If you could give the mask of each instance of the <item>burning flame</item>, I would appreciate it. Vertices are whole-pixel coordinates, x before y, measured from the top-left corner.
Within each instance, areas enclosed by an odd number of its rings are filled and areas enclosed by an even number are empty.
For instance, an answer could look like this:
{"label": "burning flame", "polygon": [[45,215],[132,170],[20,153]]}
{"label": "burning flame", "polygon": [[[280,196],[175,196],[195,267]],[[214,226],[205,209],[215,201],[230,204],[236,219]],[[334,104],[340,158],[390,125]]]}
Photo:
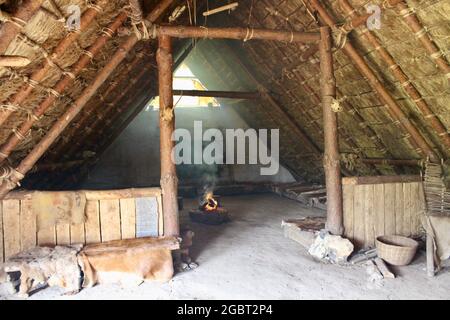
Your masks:
{"label": "burning flame", "polygon": [[212,192],[208,192],[204,195],[204,199],[203,210],[208,211],[213,211],[217,210],[218,206],[218,201],[214,199],[213,194]]}

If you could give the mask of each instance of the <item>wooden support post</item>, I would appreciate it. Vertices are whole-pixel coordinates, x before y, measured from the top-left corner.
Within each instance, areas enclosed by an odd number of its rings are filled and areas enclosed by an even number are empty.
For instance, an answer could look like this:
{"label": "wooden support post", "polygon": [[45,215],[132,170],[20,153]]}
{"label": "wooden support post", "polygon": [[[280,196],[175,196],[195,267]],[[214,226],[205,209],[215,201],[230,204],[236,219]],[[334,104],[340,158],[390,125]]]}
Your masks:
{"label": "wooden support post", "polygon": [[[361,33],[375,49],[386,64],[388,68],[387,68],[399,82],[412,101],[414,102],[430,126],[445,145],[443,152],[445,154],[449,154],[446,150],[450,150],[450,135],[447,131],[446,127],[434,113],[428,104],[403,70],[400,65],[398,65],[392,55],[383,47],[381,42],[373,32],[368,29]],[[348,0],[341,0],[340,4],[344,13],[347,15],[352,16],[356,15],[355,10]],[[413,22],[419,20],[411,18]],[[400,7],[404,7],[404,4],[399,4]],[[408,22],[411,19],[408,15]],[[449,75],[450,73],[450,67],[449,69]]]}
{"label": "wooden support post", "polygon": [[[15,169],[10,178],[0,185],[0,199],[3,199],[24,177],[33,167],[53,143],[73,120],[103,84],[111,75],[125,58],[128,53],[132,50],[139,40],[135,35],[130,35],[121,45],[104,67],[98,72],[92,83],[87,86],[76,100],[56,122],[42,139],[20,163]],[[173,0],[161,0],[158,4],[147,16],[147,20],[155,22],[173,2]]]}
{"label": "wooden support post", "polygon": [[[424,138],[422,134],[410,120],[394,98],[383,85],[381,81],[348,39],[343,47],[343,51],[361,74],[365,77],[375,92],[377,92],[382,102],[387,105],[387,110],[393,119],[394,118],[400,127],[406,131],[409,135],[409,139],[414,148],[416,146],[416,152],[420,153],[425,157],[429,157],[432,162],[438,162],[439,156],[428,143]],[[310,0],[309,8],[311,8],[318,13],[320,17],[326,24],[332,28],[336,28],[336,23],[334,19],[322,5],[318,0]]]}
{"label": "wooden support post", "polygon": [[175,116],[172,91],[173,91],[173,72],[172,67],[173,63],[171,38],[169,36],[162,35],[158,36],[159,44],[157,55],[160,104],[160,147],[161,169],[161,181],[164,223],[164,236],[179,236],[178,208],[177,193],[178,181],[175,164],[172,159],[172,153],[174,145],[172,137],[175,127]]}
{"label": "wooden support post", "polygon": [[343,235],[343,202],[341,178],[340,165],[340,158],[338,140],[338,131],[337,116],[331,107],[333,101],[336,97],[336,81],[334,75],[331,30],[329,27],[320,27],[321,39],[319,47],[321,75],[321,91],[324,121],[324,136],[325,140],[324,144],[325,148],[324,153],[324,165],[326,181],[327,197],[327,219],[326,228],[334,235]]}

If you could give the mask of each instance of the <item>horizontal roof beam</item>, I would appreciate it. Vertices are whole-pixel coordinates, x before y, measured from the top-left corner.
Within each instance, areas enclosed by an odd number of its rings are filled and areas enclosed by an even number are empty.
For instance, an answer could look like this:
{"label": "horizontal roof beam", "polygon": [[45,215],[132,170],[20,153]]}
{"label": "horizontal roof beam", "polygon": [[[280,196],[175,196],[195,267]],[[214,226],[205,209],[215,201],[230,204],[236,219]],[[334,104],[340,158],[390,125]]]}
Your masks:
{"label": "horizontal roof beam", "polygon": [[251,100],[260,99],[261,97],[260,92],[247,92],[225,91],[213,91],[207,90],[209,91],[195,90],[173,90],[173,95],[176,96],[204,97],[219,98],[240,99]]}
{"label": "horizontal roof beam", "polygon": [[161,26],[153,25],[149,33],[154,37],[163,35],[178,38],[195,38],[218,39],[230,39],[247,41],[252,40],[264,40],[277,41],[291,43],[295,42],[306,43],[314,43],[320,41],[320,33],[316,32],[301,32],[282,30],[263,29],[255,28],[214,28],[206,27],[184,26]]}

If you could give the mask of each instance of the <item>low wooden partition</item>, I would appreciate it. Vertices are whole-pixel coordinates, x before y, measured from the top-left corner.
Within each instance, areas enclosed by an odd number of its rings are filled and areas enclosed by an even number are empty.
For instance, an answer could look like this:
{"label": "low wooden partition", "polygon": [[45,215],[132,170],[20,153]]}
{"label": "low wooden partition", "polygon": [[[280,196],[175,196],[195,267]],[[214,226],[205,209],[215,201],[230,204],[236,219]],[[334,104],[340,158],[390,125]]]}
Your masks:
{"label": "low wooden partition", "polygon": [[144,188],[140,189],[134,189],[99,191],[90,191],[86,190],[76,191],[84,194],[86,198],[86,222],[78,225],[64,224],[60,225],[37,231],[36,216],[32,209],[32,202],[33,192],[12,192],[1,202],[0,223],[0,262],[17,253],[38,245],[63,245],[83,243],[87,244],[98,243],[112,240],[129,239],[144,236],[163,236],[163,220],[160,188]]}
{"label": "low wooden partition", "polygon": [[420,176],[375,176],[373,177],[357,177],[343,178],[343,195],[345,236],[349,239],[359,248],[375,246],[375,238],[381,235],[390,235],[417,236],[422,232],[421,217],[425,209],[425,201],[422,180]]}

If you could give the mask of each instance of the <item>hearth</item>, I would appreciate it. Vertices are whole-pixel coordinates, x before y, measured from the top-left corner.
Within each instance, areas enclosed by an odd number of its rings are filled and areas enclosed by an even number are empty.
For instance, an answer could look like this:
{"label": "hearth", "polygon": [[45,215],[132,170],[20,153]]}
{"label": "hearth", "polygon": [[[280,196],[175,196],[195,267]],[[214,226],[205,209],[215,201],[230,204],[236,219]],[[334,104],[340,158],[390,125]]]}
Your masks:
{"label": "hearth", "polygon": [[212,195],[212,192],[207,192],[202,198],[199,205],[198,209],[194,209],[189,212],[190,217],[193,222],[201,223],[211,225],[219,225],[230,221],[228,210],[227,210],[221,206],[220,197]]}

